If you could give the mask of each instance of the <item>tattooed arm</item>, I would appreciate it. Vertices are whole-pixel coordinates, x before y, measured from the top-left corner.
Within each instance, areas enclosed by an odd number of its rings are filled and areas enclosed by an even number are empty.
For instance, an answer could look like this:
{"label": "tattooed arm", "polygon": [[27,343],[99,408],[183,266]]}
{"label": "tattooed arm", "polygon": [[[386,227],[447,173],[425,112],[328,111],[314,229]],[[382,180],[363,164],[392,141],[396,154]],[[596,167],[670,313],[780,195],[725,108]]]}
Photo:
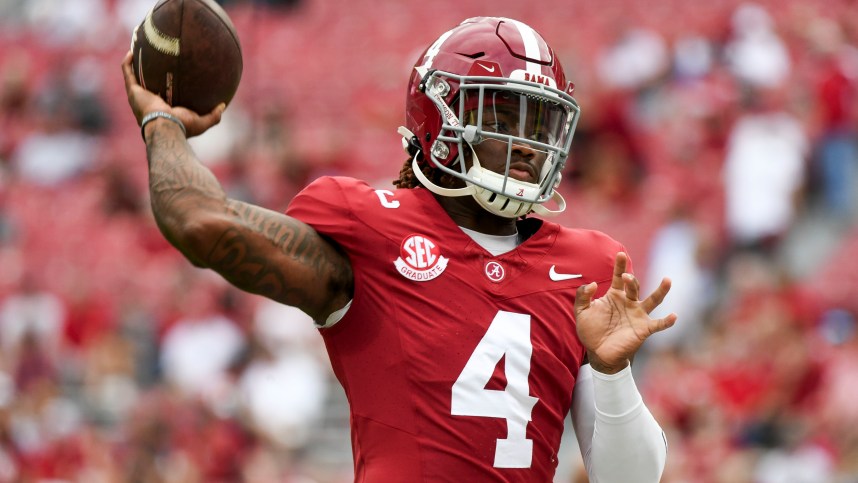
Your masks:
{"label": "tattooed arm", "polygon": [[345,305],[352,296],[352,272],[347,257],[307,225],[286,215],[235,200],[228,199],[214,175],[197,160],[178,126],[168,120],[157,120],[147,125],[146,134],[152,208],[159,227],[167,239],[197,266],[215,270],[237,287],[301,309],[318,321],[323,321],[329,314]]}
{"label": "tattooed arm", "polygon": [[[348,258],[333,243],[322,237],[306,224],[282,214],[228,198],[214,175],[197,160],[178,124],[165,119],[156,119],[145,126],[144,138],[146,142],[152,209],[159,227],[166,238],[196,266],[213,269],[237,287],[301,309],[319,322],[323,322],[328,315],[344,306],[352,298],[353,276]],[[159,97],[138,86],[131,70],[129,52],[122,64],[129,102],[139,122],[148,113],[159,111],[170,113],[182,120],[189,136],[197,135],[219,122],[224,106],[220,106],[211,113],[201,116],[182,108],[171,108]]]}

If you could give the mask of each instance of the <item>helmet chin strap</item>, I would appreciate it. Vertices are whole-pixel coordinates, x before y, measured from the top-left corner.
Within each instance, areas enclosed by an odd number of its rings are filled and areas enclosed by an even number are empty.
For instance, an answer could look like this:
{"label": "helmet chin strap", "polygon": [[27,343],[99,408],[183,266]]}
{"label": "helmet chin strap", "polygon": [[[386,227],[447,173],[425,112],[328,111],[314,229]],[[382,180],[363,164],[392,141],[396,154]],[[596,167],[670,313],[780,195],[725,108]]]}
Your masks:
{"label": "helmet chin strap", "polygon": [[445,188],[437,185],[428,179],[422,171],[419,166],[416,156],[412,159],[412,170],[420,182],[429,190],[439,195],[450,197],[458,197],[476,194],[475,186],[470,184],[463,188]]}
{"label": "helmet chin strap", "polygon": [[566,207],[566,203],[565,200],[561,194],[554,189],[551,199],[555,201],[558,205],[558,210],[551,210],[547,208],[542,204],[532,204],[531,210],[535,213],[542,216],[551,217],[556,216],[565,211]]}
{"label": "helmet chin strap", "polygon": [[[541,204],[518,201],[510,198],[504,194],[491,191],[473,184],[465,180],[467,186],[463,188],[447,188],[439,186],[430,180],[421,170],[417,160],[418,154],[414,154],[411,164],[413,173],[425,188],[436,194],[448,197],[458,197],[471,195],[486,210],[501,217],[514,218],[525,215],[531,212],[548,217],[555,216],[563,212],[567,206],[563,197],[555,189],[551,197],[558,205],[558,210],[550,210]],[[474,171],[494,174],[482,168],[475,150],[471,149],[473,164],[469,172]],[[399,134],[403,136],[403,146],[407,152],[408,140],[414,136],[412,132],[403,126],[398,129]],[[520,208],[513,210],[506,210],[509,203]],[[527,209],[522,213],[521,207],[527,204]],[[497,197],[509,201],[498,202]],[[472,143],[466,140],[467,144],[472,147]],[[495,201],[489,202],[494,195]]]}

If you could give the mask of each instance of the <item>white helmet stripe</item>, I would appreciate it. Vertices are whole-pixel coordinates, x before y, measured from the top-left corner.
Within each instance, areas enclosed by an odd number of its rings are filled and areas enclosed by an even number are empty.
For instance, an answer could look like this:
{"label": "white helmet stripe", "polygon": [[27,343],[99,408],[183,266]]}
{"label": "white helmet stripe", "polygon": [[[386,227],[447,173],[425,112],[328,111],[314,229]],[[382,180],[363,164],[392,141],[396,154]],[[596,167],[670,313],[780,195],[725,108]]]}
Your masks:
{"label": "white helmet stripe", "polygon": [[424,62],[422,67],[428,70],[432,65],[434,58],[440,51],[440,49],[444,42],[451,36],[455,29],[451,29],[440,36],[430,47],[427,51],[424,58]]}
{"label": "white helmet stripe", "polygon": [[[516,26],[522,37],[526,57],[536,59],[541,59],[541,55],[540,51],[538,38],[536,32],[529,26],[519,21],[512,19],[507,19]],[[529,73],[539,75],[542,73],[541,65],[534,62],[526,61],[526,71]]]}

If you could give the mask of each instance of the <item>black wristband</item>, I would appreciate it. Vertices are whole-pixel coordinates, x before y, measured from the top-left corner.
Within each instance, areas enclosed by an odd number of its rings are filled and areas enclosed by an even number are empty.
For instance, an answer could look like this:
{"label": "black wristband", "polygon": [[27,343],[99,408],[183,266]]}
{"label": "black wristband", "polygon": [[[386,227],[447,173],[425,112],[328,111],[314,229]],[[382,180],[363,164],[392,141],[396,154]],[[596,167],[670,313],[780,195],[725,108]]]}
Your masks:
{"label": "black wristband", "polygon": [[171,121],[177,124],[181,129],[184,135],[187,136],[187,133],[185,127],[179,118],[169,113],[161,111],[156,111],[148,114],[141,120],[141,135],[145,143],[146,140],[145,135],[145,126],[150,122],[154,120],[159,118],[163,118]]}

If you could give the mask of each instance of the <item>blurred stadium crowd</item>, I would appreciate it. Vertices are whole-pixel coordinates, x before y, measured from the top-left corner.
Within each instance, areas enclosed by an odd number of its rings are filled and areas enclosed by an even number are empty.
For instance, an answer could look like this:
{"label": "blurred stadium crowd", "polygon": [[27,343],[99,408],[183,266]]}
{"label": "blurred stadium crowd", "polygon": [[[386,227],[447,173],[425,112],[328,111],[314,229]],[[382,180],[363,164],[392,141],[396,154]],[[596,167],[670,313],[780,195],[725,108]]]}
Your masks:
{"label": "blurred stadium crowd", "polygon": [[[584,111],[562,189],[570,206],[561,223],[603,230],[626,244],[648,291],[661,276],[671,276],[675,285],[663,309],[679,313],[678,326],[651,339],[635,363],[638,384],[669,437],[670,449],[664,483],[858,483],[858,192],[858,2],[851,0],[740,1],[634,0],[516,1],[307,0],[296,2],[225,1],[241,38],[246,60],[242,84],[221,125],[192,143],[202,159],[218,174],[230,195],[280,211],[307,181],[324,174],[357,176],[389,188],[404,158],[395,129],[401,123],[407,76],[418,54],[442,32],[468,16],[492,14],[518,18],[538,28],[560,55]],[[192,268],[160,235],[148,210],[144,148],[126,103],[119,68],[133,28],[152,5],[152,0],[0,0],[0,482],[346,482],[352,478],[347,408],[310,321],[301,312],[234,291],[214,275]],[[565,438],[557,482],[584,482],[573,438]]]}

